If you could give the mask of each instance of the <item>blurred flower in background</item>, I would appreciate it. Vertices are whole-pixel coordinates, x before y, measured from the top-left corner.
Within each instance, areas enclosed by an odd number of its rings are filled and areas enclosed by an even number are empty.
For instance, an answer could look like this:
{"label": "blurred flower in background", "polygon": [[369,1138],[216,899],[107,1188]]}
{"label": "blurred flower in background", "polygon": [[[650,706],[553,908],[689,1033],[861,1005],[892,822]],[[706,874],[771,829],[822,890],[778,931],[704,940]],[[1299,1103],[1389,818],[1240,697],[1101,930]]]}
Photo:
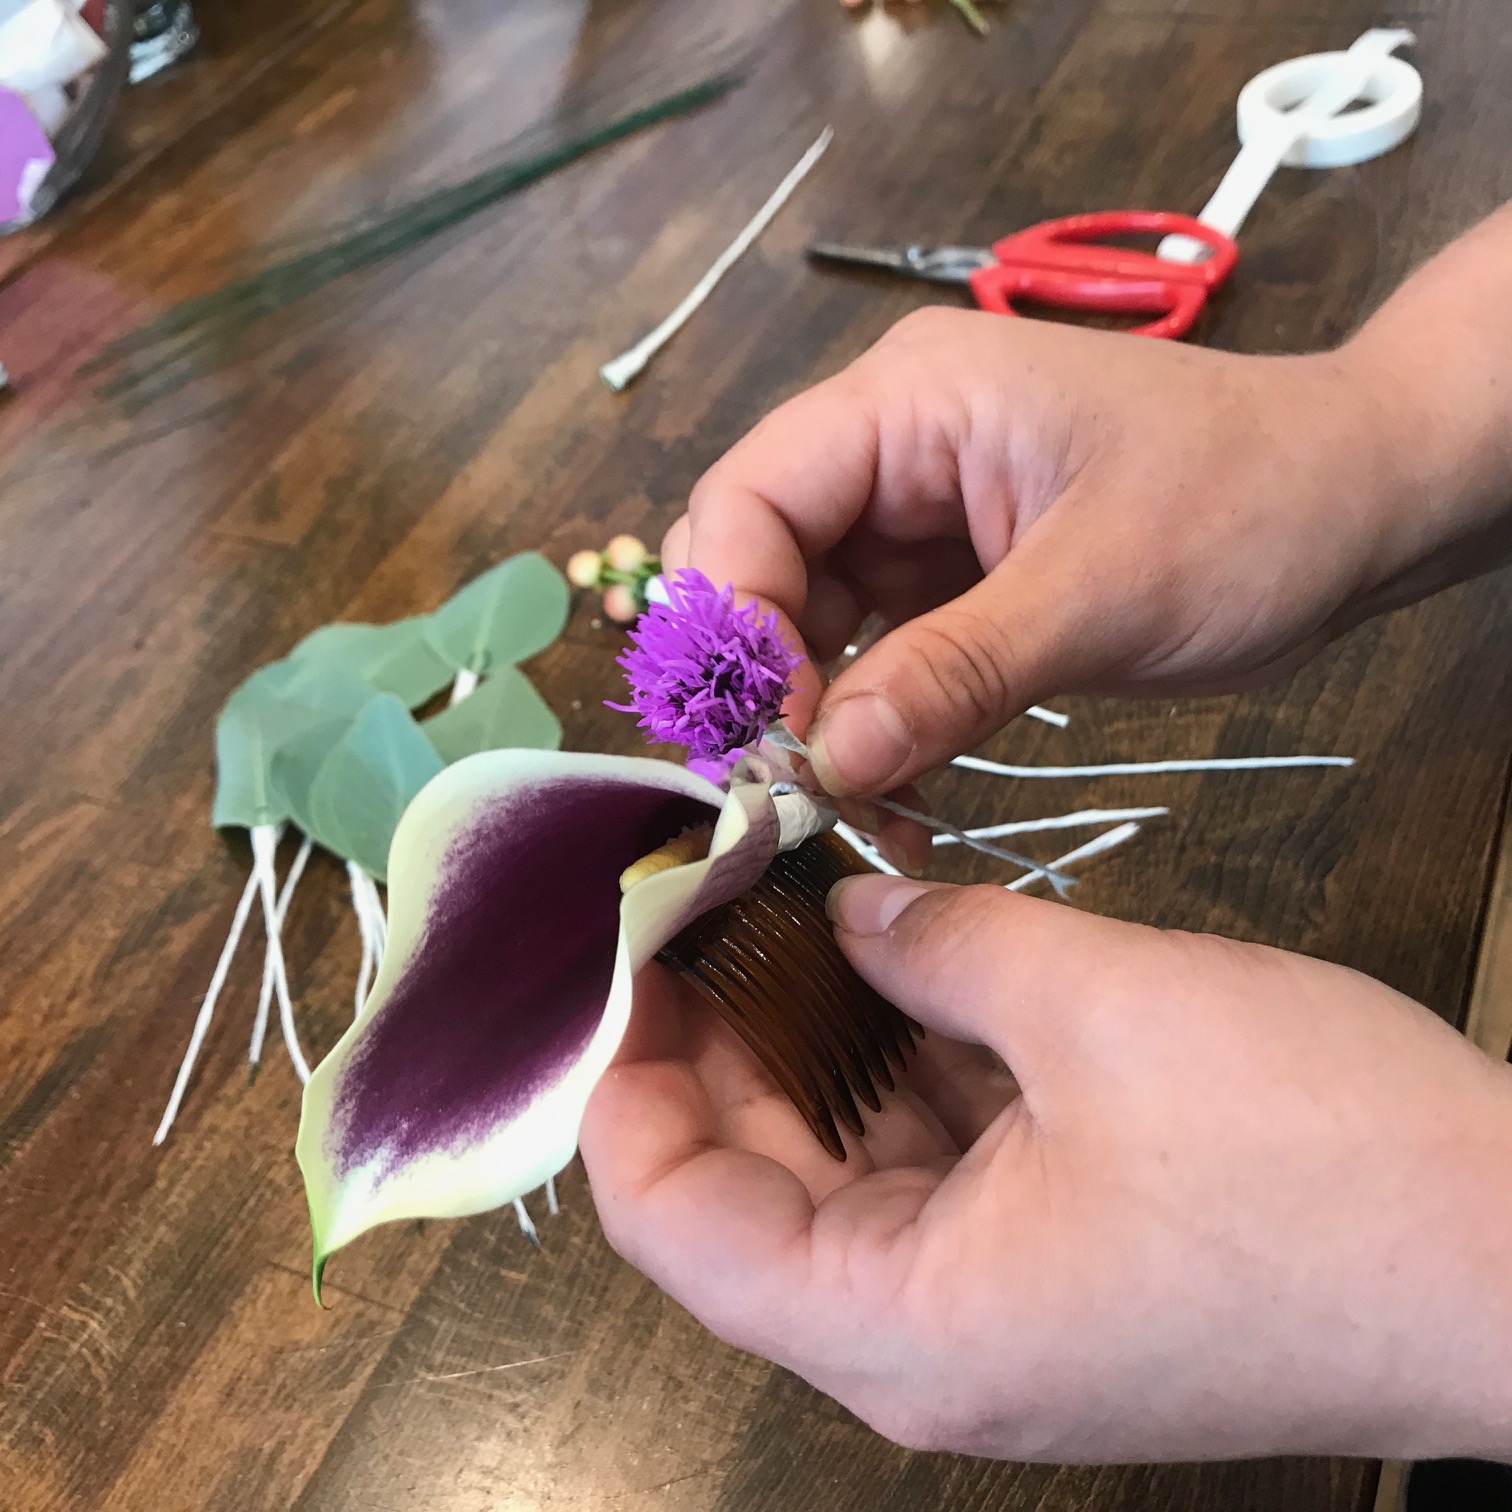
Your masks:
{"label": "blurred flower in background", "polygon": [[125,83],[149,77],[187,54],[198,37],[189,0],[0,0],[0,233],[27,225],[48,211],[81,174],[99,146]]}

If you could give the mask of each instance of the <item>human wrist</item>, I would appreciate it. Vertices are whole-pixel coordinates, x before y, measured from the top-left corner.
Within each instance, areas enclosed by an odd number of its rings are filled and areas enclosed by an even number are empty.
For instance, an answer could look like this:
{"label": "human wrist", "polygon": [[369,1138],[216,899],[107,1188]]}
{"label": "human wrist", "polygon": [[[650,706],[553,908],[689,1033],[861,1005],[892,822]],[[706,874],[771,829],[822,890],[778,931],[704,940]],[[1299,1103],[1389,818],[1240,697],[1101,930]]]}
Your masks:
{"label": "human wrist", "polygon": [[1398,310],[1389,304],[1340,350],[1327,356],[1339,383],[1350,391],[1363,488],[1369,491],[1367,544],[1354,620],[1408,603],[1500,565],[1512,555],[1512,389],[1500,384],[1480,341],[1435,343],[1431,356],[1424,351],[1421,316],[1414,301]]}

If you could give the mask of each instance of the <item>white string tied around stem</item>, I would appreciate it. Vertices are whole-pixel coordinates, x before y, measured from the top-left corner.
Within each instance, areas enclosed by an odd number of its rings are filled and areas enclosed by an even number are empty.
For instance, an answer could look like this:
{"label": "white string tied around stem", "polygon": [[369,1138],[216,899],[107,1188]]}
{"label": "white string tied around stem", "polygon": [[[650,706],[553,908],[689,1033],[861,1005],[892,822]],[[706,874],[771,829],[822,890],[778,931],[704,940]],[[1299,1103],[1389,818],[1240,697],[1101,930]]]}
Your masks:
{"label": "white string tied around stem", "polygon": [[1025,715],[1060,728],[1068,728],[1070,721],[1069,716],[1042,706],[1035,705],[1029,707],[1024,711]]}
{"label": "white string tied around stem", "polygon": [[512,1202],[519,1226],[527,1239],[534,1247],[540,1248],[540,1241],[538,1231],[522,1199],[517,1198]]}
{"label": "white string tied around stem", "polygon": [[166,1138],[181,1106],[196,1061],[209,1027],[217,1001],[226,981],[232,961],[246,925],[258,884],[257,874],[254,869],[249,874],[233,916],[232,922],[195,1021],[187,1049],[178,1070],[168,1103],[152,1141],[154,1146],[160,1146]]}
{"label": "white string tied around stem", "polygon": [[[1048,869],[1029,858],[984,840],[975,838],[948,822],[908,807],[886,797],[876,797],[868,800],[874,806],[912,820],[928,829],[948,835],[972,849],[1018,866],[1026,872],[1041,874],[1049,880],[1059,896],[1064,899],[1076,880],[1059,872],[1053,863]],[[764,738],[779,748],[801,756],[806,760],[811,759],[808,748],[779,720],[767,729]]]}
{"label": "white string tied around stem", "polygon": [[368,916],[364,873],[354,860],[346,863],[352,902],[361,940],[361,959],[354,994],[354,1018],[360,1017],[370,989],[375,963],[376,948],[372,929]]}
{"label": "white string tied around stem", "polygon": [[1125,842],[1139,832],[1140,824],[1129,822],[1106,831],[1079,847],[1057,858],[1046,867],[1020,877],[1005,885],[1008,891],[1020,891],[1042,879],[1050,880],[1053,869],[1068,866],[1106,851]]}
{"label": "white string tied around stem", "polygon": [[884,810],[910,819],[928,828],[951,838],[973,850],[1017,865],[1037,878],[1043,876],[1063,899],[1076,884],[1075,879],[1060,872],[1056,862],[1045,867],[1018,853],[976,837],[946,821],[922,813],[887,798],[877,797],[868,801]]}
{"label": "white string tied around stem", "polygon": [[309,1083],[310,1071],[298,1041],[281,942],[281,936],[276,911],[276,879],[274,863],[278,832],[273,825],[258,825],[251,829],[254,864],[262,906],[268,946],[273,962],[274,986],[283,1038],[292,1063],[301,1083]]}
{"label": "white string tied around stem", "polygon": [[1073,766],[1031,766],[1000,763],[977,757],[963,755],[953,759],[951,765],[964,769],[1013,778],[1081,778],[1119,775],[1297,768],[1353,767],[1354,758],[1304,755],[1268,757],[1180,759]]}
{"label": "white string tied around stem", "polygon": [[[1085,809],[1066,814],[1033,820],[1009,822],[969,829],[965,832],[975,838],[991,839],[1012,834],[1023,834],[1078,827],[1103,823],[1164,817],[1170,813],[1166,806],[1122,809]],[[932,843],[937,847],[959,844],[951,835],[934,835]]]}
{"label": "white string tied around stem", "polygon": [[833,128],[828,126],[784,179],[773,194],[669,316],[626,352],[604,364],[598,372],[602,380],[613,392],[621,392],[642,372],[652,358],[681,328],[708,297],[722,278],[767,227],[825,151],[833,138]]}
{"label": "white string tied around stem", "polygon": [[[264,964],[258,1002],[249,1049],[249,1076],[255,1074],[261,1058],[274,990],[274,967],[272,952],[265,949]],[[305,870],[313,848],[313,841],[307,834],[303,839],[292,863],[279,895],[276,914],[280,937],[294,891]]]}
{"label": "white string tied around stem", "polygon": [[834,826],[835,833],[842,839],[864,859],[878,871],[888,875],[899,876],[904,875],[901,871],[886,860],[879,850],[854,828],[842,821],[837,821]]}
{"label": "white string tied around stem", "polygon": [[383,902],[379,895],[377,880],[370,874],[365,871],[363,875],[367,901],[369,922],[373,933],[375,945],[375,967],[381,967],[387,947],[387,922]]}
{"label": "white string tied around stem", "polygon": [[367,1000],[374,974],[381,968],[387,944],[386,919],[375,879],[355,862],[349,861],[347,867],[353,905],[361,936],[363,953],[355,994],[355,1017],[360,1017]]}

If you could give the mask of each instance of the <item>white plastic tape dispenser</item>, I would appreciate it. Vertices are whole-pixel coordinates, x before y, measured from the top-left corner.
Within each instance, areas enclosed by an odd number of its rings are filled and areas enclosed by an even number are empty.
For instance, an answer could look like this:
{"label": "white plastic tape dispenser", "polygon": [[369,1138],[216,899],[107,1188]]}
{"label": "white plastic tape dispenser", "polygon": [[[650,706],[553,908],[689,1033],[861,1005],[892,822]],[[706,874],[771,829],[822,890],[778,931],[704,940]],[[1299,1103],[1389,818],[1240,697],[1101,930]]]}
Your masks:
{"label": "white plastic tape dispenser", "polygon": [[[1237,130],[1242,149],[1197,219],[1233,238],[1279,166],[1326,168],[1359,164],[1389,151],[1411,135],[1421,116],[1422,80],[1415,68],[1392,54],[1416,40],[1410,31],[1378,29],[1366,32],[1346,51],[1298,57],[1265,70],[1243,87],[1237,103]],[[1159,244],[1158,255],[1171,261],[1194,262],[1208,253],[1206,246],[1188,237],[1172,235]]]}

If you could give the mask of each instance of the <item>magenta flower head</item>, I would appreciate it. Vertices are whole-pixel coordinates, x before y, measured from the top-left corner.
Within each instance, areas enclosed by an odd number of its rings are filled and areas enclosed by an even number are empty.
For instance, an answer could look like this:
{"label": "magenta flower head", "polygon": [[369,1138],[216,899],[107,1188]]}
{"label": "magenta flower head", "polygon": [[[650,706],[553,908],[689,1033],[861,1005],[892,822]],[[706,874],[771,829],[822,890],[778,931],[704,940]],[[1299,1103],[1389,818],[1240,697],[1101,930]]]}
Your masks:
{"label": "magenta flower head", "polygon": [[736,608],[733,586],[719,590],[699,571],[683,568],[667,581],[669,603],[652,605],[630,633],[631,647],[618,658],[630,690],[631,704],[608,706],[636,714],[649,740],[682,743],[692,757],[706,762],[756,742],[778,716],[802,657],[784,639],[775,614],[762,615],[755,603]]}

